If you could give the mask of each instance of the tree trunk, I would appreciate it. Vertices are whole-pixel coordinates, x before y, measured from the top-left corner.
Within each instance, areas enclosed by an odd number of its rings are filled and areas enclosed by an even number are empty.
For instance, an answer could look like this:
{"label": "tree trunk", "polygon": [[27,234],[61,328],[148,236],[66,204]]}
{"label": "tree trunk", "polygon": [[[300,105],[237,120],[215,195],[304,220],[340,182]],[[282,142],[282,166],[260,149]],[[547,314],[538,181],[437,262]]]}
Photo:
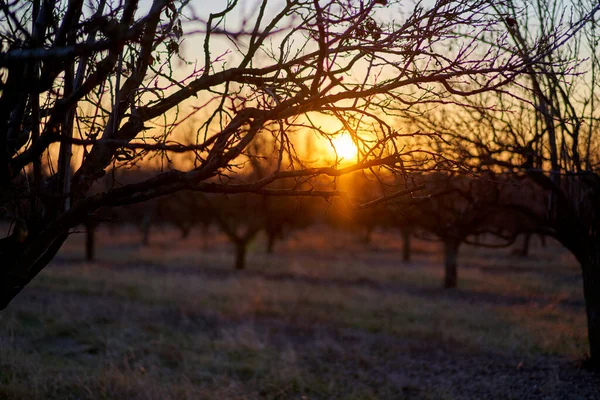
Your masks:
{"label": "tree trunk", "polygon": [[267,249],[266,249],[268,254],[273,254],[274,250],[275,241],[276,241],[277,234],[271,232],[270,234],[268,231],[267,236]]}
{"label": "tree trunk", "polygon": [[366,225],[363,227],[364,231],[362,232],[361,239],[362,244],[366,245],[370,245],[372,241],[372,232],[374,231],[375,227],[374,225]]}
{"label": "tree trunk", "polygon": [[457,284],[457,260],[458,252],[461,242],[460,240],[456,239],[446,239],[444,242],[445,271],[444,284],[444,288],[456,288]]}
{"label": "tree trunk", "polygon": [[86,261],[93,261],[95,258],[95,234],[96,224],[92,222],[85,222],[86,232],[86,242],[85,246],[86,252]]}
{"label": "tree trunk", "polygon": [[410,262],[411,258],[411,229],[407,227],[402,227],[401,230],[402,237],[403,243],[403,262],[408,263],[406,262]]}
{"label": "tree trunk", "polygon": [[526,257],[529,255],[530,243],[532,234],[528,233],[524,235],[523,245],[520,254],[522,257]]}
{"label": "tree trunk", "polygon": [[238,270],[243,270],[245,267],[246,252],[247,242],[245,241],[236,241],[235,246],[236,252],[235,257],[235,268]]}
{"label": "tree trunk", "polygon": [[206,250],[209,246],[209,242],[210,224],[208,223],[204,223],[201,225],[202,245],[202,249]]}
{"label": "tree trunk", "polygon": [[593,252],[581,264],[583,281],[583,289],[586,311],[588,330],[588,335],[590,350],[590,358],[589,362],[591,367],[595,369],[600,369],[600,252]]}
{"label": "tree trunk", "polygon": [[180,227],[181,235],[181,239],[187,239],[189,236],[191,232],[192,227],[187,225],[183,225],[181,226]]}
{"label": "tree trunk", "polygon": [[144,246],[148,246],[149,244],[150,238],[151,220],[151,216],[145,214],[143,218],[141,223],[142,237],[142,245]]}
{"label": "tree trunk", "polygon": [[[3,265],[4,269],[0,270],[0,310],[5,309],[8,305],[33,278],[49,263],[56,254],[68,236],[68,233],[62,232],[53,233],[46,236],[42,234],[39,238],[34,239],[33,243],[28,246],[15,246],[12,254],[2,253],[2,261],[8,263]],[[15,261],[7,261],[11,259]]]}
{"label": "tree trunk", "polygon": [[520,257],[527,257],[529,253],[529,251],[532,233],[527,233],[523,235],[523,239],[522,246],[513,250],[512,253],[513,254]]}

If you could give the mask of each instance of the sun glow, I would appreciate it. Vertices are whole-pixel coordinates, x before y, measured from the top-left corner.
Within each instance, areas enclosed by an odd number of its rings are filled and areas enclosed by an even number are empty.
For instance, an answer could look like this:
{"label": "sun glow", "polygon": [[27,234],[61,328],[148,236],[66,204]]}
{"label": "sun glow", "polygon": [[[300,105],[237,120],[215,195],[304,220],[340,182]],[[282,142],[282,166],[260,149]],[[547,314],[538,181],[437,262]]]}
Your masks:
{"label": "sun glow", "polygon": [[347,161],[351,160],[357,156],[357,148],[350,135],[346,134],[342,134],[334,137],[332,140],[333,147],[335,147],[335,151],[337,154],[338,158],[343,159]]}

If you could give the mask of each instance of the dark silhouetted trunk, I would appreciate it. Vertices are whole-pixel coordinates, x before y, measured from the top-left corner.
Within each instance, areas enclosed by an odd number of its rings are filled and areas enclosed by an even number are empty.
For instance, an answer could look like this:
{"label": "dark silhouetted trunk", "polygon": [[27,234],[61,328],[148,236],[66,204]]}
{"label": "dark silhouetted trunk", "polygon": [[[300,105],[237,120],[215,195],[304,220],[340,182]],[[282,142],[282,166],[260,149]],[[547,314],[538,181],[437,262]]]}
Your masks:
{"label": "dark silhouetted trunk", "polygon": [[142,237],[142,245],[144,246],[148,246],[149,244],[150,238],[151,220],[151,216],[145,214],[141,223]]}
{"label": "dark silhouetted trunk", "polygon": [[372,234],[375,228],[375,226],[369,225],[365,225],[361,237],[361,242],[365,245],[367,245],[371,244],[372,240]]}
{"label": "dark silhouetted trunk", "polygon": [[276,241],[277,235],[278,234],[271,233],[267,233],[267,246],[266,250],[268,254],[272,254],[274,251],[274,246]]}
{"label": "dark silhouetted trunk", "polygon": [[458,252],[461,242],[460,240],[456,239],[446,239],[444,242],[445,271],[444,284],[444,288],[456,288],[457,284],[457,262]]}
{"label": "dark silhouetted trunk", "polygon": [[67,233],[58,232],[57,234],[43,234],[38,238],[34,239],[33,243],[26,245],[17,244],[8,251],[2,253],[3,270],[0,271],[0,310],[5,309],[14,297],[18,295],[23,288],[52,260],[68,236]]}
{"label": "dark silhouetted trunk", "polygon": [[236,252],[235,257],[235,268],[238,270],[243,270],[245,267],[247,242],[245,241],[236,241],[235,244],[235,248]]}
{"label": "dark silhouetted trunk", "polygon": [[93,222],[85,222],[86,234],[86,244],[85,242],[86,260],[89,261],[93,261],[95,258],[95,232],[97,224]]}
{"label": "dark silhouetted trunk", "polygon": [[402,227],[401,229],[401,233],[403,242],[403,261],[408,263],[411,259],[411,235],[412,231],[410,228],[406,227]]}
{"label": "dark silhouetted trunk", "polygon": [[209,246],[209,238],[210,228],[210,224],[206,223],[205,223],[201,225],[202,245],[202,249],[207,249]]}
{"label": "dark silhouetted trunk", "polygon": [[581,263],[583,283],[583,291],[585,303],[587,320],[590,355],[589,364],[595,369],[600,369],[600,246],[596,246],[583,257],[577,257]]}
{"label": "dark silhouetted trunk", "polygon": [[181,238],[183,239],[187,239],[189,236],[191,232],[191,226],[180,226],[181,234]]}
{"label": "dark silhouetted trunk", "polygon": [[588,366],[596,370],[600,370],[600,237],[590,236],[586,237],[580,232],[569,230],[558,238],[563,245],[569,249],[579,262],[582,270],[583,290],[586,312],[588,332],[589,348],[589,355]]}
{"label": "dark silhouetted trunk", "polygon": [[600,259],[600,255],[595,255],[594,260],[590,260],[589,264],[583,267],[583,276],[584,296],[586,308],[586,313],[588,325],[588,335],[590,347],[590,360],[592,364],[596,369],[600,369]]}
{"label": "dark silhouetted trunk", "polygon": [[246,263],[246,256],[248,244],[253,240],[260,230],[261,229],[256,228],[252,228],[247,230],[245,234],[241,236],[230,236],[230,241],[231,239],[235,246],[236,257],[235,255],[235,269],[240,270],[245,269]]}
{"label": "dark silhouetted trunk", "polygon": [[512,253],[513,254],[520,257],[527,257],[529,254],[530,244],[532,235],[531,233],[527,233],[523,235],[523,239],[522,246],[513,250]]}
{"label": "dark silhouetted trunk", "polygon": [[525,257],[527,257],[529,254],[530,245],[531,237],[532,235],[529,233],[524,235],[523,244],[523,245],[521,249],[520,256]]}

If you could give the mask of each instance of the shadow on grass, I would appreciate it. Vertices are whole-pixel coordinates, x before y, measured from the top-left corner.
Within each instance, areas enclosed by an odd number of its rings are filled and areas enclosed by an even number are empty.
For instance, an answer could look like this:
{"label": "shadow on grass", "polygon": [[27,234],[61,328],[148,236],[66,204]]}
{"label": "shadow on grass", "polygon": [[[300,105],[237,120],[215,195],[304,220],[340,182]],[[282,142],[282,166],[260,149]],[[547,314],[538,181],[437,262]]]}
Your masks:
{"label": "shadow on grass", "polygon": [[[278,282],[299,283],[326,288],[330,287],[366,289],[387,294],[403,293],[433,300],[447,300],[460,303],[478,304],[496,306],[509,306],[530,305],[538,307],[553,306],[569,311],[576,309],[582,309],[585,305],[583,299],[563,298],[559,299],[537,295],[531,296],[479,291],[464,288],[446,289],[440,286],[426,286],[400,282],[386,283],[366,277],[350,278],[314,276],[289,272],[278,272],[248,269],[242,270],[204,265],[197,266],[181,264],[171,265],[156,264],[144,262],[130,263],[125,263],[114,266],[109,262],[97,261],[93,265],[120,271],[145,271],[157,274],[185,275],[224,280],[235,278],[256,278],[271,282]],[[61,265],[65,268],[77,268],[82,264],[80,259],[57,257],[56,264]]]}
{"label": "shadow on grass", "polygon": [[[211,383],[222,379],[234,380],[241,391],[219,398],[277,398],[274,393],[289,388],[282,398],[298,398],[305,393],[310,398],[437,398],[460,399],[491,398],[529,398],[536,399],[595,398],[600,380],[561,358],[548,356],[527,357],[519,354],[502,354],[491,349],[477,352],[431,337],[408,338],[320,324],[308,325],[284,319],[244,316],[233,318],[195,308],[191,309],[174,305],[148,305],[100,295],[94,296],[37,289],[33,292],[24,292],[15,305],[17,321],[32,316],[19,313],[19,309],[37,309],[44,303],[46,310],[43,334],[32,338],[39,356],[38,366],[47,376],[59,366],[66,372],[63,383],[50,382],[39,391],[68,384],[72,376],[80,376],[80,367],[88,368],[86,374],[103,383],[102,375],[107,371],[131,385],[130,380],[148,379],[147,384],[168,381],[175,376],[185,376],[188,385],[211,388]],[[245,388],[240,384],[266,391],[259,396],[251,395],[253,389]],[[161,390],[175,389],[165,384]],[[63,329],[67,321],[72,329]],[[146,379],[144,371],[152,371]],[[23,383],[29,378],[21,377]]]}

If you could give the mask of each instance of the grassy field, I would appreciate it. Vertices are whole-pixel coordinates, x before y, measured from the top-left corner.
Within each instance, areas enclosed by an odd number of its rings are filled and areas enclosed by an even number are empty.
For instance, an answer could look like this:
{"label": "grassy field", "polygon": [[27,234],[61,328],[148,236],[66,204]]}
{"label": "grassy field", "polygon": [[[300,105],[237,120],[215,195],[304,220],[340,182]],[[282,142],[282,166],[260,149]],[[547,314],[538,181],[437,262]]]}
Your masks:
{"label": "grassy field", "polygon": [[530,258],[510,256],[510,249],[492,250],[464,246],[459,257],[459,290],[441,290],[442,262],[440,244],[415,241],[412,262],[401,263],[401,239],[394,233],[376,232],[371,246],[363,246],[351,235],[318,229],[298,233],[279,244],[274,255],[265,255],[263,237],[251,245],[247,271],[233,271],[231,250],[223,236],[215,232],[204,238],[197,232],[182,241],[174,230],[156,231],[150,247],[139,246],[140,236],[134,229],[100,230],[97,262],[83,262],[83,234],[73,234],[56,259],[0,315],[0,398],[114,399],[516,399],[600,399],[600,379],[580,367],[587,350],[586,329],[579,270],[574,259],[554,242],[543,248],[535,240]]}

